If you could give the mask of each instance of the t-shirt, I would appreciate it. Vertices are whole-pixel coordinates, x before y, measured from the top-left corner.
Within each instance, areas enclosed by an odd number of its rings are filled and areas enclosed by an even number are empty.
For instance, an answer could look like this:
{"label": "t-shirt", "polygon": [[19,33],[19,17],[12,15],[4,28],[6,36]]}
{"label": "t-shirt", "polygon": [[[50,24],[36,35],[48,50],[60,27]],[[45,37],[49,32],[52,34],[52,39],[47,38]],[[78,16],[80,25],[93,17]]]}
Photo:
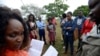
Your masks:
{"label": "t-shirt", "polygon": [[15,50],[17,51],[6,50],[6,51],[5,55],[8,56],[29,56],[28,52],[27,52],[23,50]]}
{"label": "t-shirt", "polygon": [[82,19],[78,19],[77,21],[77,25],[81,25],[82,23]]}
{"label": "t-shirt", "polygon": [[48,25],[48,29],[50,30],[54,30],[54,25],[52,24],[50,25]]}

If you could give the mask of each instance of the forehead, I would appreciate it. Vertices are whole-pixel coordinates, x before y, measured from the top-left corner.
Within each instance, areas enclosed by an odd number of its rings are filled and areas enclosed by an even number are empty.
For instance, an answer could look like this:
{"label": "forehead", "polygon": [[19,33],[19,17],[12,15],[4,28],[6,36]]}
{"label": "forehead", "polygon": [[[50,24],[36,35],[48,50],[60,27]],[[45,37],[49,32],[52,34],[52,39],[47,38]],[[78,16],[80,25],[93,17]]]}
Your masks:
{"label": "forehead", "polygon": [[69,14],[68,12],[66,16],[71,16],[70,12]]}
{"label": "forehead", "polygon": [[24,29],[22,23],[19,21],[15,19],[10,19],[8,23],[7,29],[11,30],[16,29],[24,30],[22,29]]}

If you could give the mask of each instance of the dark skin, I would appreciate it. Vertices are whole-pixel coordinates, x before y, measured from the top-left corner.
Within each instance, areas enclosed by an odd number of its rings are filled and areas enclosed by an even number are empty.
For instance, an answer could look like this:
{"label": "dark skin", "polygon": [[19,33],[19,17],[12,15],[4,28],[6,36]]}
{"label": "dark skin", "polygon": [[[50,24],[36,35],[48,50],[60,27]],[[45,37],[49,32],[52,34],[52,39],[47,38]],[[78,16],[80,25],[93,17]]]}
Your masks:
{"label": "dark skin", "polygon": [[10,19],[7,26],[5,34],[6,46],[8,49],[13,50],[19,50],[22,45],[24,37],[24,33],[22,32],[24,32],[24,28],[21,22],[15,19]]}
{"label": "dark skin", "polygon": [[30,18],[30,21],[33,21],[33,16],[30,16],[29,20]]}
{"label": "dark skin", "polygon": [[41,22],[42,19],[41,18],[40,16],[38,20]]}
{"label": "dark skin", "polygon": [[[67,14],[67,18],[69,22],[70,21],[72,16],[73,15]],[[67,29],[71,29],[73,27],[67,27]]]}
{"label": "dark skin", "polygon": [[91,11],[91,15],[92,13],[91,17],[96,19],[98,21],[99,18],[100,20],[100,0],[89,0],[89,3],[88,4]]}
{"label": "dark skin", "polygon": [[83,12],[81,11],[80,12],[79,10],[78,15],[80,18],[83,16]]}

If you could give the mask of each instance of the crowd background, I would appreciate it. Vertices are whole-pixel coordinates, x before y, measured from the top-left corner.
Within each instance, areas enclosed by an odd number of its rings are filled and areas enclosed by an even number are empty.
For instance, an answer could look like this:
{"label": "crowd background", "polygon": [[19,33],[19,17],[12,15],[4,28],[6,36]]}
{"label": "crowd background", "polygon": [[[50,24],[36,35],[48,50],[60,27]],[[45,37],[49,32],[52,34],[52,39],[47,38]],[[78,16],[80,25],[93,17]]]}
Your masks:
{"label": "crowd background", "polygon": [[[44,41],[45,44],[44,48],[43,52],[44,52],[46,48],[45,47],[49,47],[47,46],[52,45],[58,50],[59,54],[59,56],[63,56],[66,55],[71,56],[75,56],[75,55],[79,50],[83,50],[81,49],[84,42],[85,41],[87,41],[86,38],[82,37],[85,36],[87,36],[90,31],[91,33],[91,30],[95,25],[94,19],[91,19],[91,14],[86,17],[84,16],[82,11],[78,11],[78,13],[77,15],[73,20],[72,16],[73,16],[72,12],[68,12],[61,15],[63,16],[58,20],[59,19],[55,19],[57,18],[53,16],[49,16],[48,15],[47,20],[43,21],[42,18],[43,17],[38,16],[38,18],[35,18],[35,15],[31,13],[28,14],[30,15],[27,15],[26,19],[28,20],[24,21],[25,24],[26,22],[26,24],[22,26],[25,27],[26,27],[24,30],[25,31],[26,31],[29,39],[31,42],[31,39],[36,39],[42,41]],[[21,18],[22,16],[19,10],[17,9],[13,9],[11,10],[7,10],[3,11],[1,14],[1,19],[3,19],[3,17],[2,16],[9,15],[7,16],[10,17],[5,19],[10,19],[14,17],[15,21],[19,18],[19,19],[23,19]],[[22,50],[28,50],[29,46],[27,46]],[[22,33],[17,32],[19,33],[17,34],[26,34],[21,32]],[[29,40],[28,39],[24,39],[25,37],[25,35],[23,39],[25,40]],[[7,44],[13,44],[11,43],[7,42],[9,43],[5,43]],[[6,11],[7,11],[8,14],[4,13]],[[7,30],[9,30],[9,28],[8,26]],[[0,8],[2,11],[3,9]],[[10,37],[13,36],[12,34]],[[6,8],[5,6],[4,10]],[[11,14],[9,13],[10,11],[11,13]],[[2,13],[3,13],[5,14],[3,15]],[[10,31],[6,32],[9,33],[9,32]],[[28,41],[27,43],[29,44]],[[9,45],[7,46],[10,47]],[[11,21],[13,21],[12,19]],[[23,24],[23,20],[22,23]],[[5,23],[4,21],[3,23]],[[8,25],[9,27],[9,23]],[[10,23],[10,20],[9,21]],[[28,30],[28,33],[27,31]],[[76,42],[77,41],[79,42]],[[27,28],[27,30],[26,29]]]}

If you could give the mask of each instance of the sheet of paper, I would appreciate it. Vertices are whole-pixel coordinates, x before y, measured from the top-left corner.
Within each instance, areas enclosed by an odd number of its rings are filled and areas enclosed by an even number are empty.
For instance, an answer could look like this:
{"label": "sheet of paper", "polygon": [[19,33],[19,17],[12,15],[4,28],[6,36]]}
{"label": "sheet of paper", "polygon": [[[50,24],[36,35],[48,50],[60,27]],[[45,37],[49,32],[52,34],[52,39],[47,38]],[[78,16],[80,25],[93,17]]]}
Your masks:
{"label": "sheet of paper", "polygon": [[38,51],[34,49],[30,48],[28,52],[29,52],[29,56],[41,56],[41,52]]}
{"label": "sheet of paper", "polygon": [[58,55],[58,51],[51,45],[47,50],[43,56],[57,56]]}
{"label": "sheet of paper", "polygon": [[43,46],[44,46],[44,42],[39,40],[32,39],[31,44],[31,48],[32,48],[38,51],[42,52]]}
{"label": "sheet of paper", "polygon": [[44,42],[39,40],[32,39],[30,46],[29,53],[30,56],[41,56],[42,50],[43,50]]}

